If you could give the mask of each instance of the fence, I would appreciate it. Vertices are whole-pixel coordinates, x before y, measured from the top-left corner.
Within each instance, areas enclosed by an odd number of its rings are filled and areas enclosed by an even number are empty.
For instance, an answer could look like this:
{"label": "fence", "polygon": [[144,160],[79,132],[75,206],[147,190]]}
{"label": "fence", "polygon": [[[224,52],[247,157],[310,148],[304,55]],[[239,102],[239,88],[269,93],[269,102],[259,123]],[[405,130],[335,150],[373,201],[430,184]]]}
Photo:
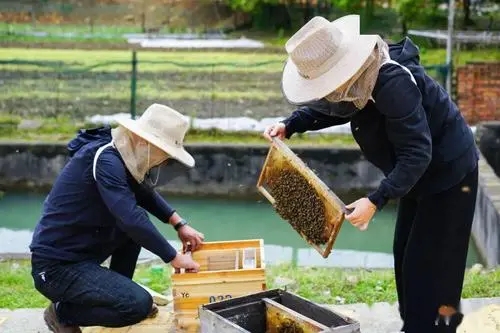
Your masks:
{"label": "fence", "polygon": [[101,0],[79,0],[73,1],[51,0],[2,0],[0,4],[0,23],[0,32],[6,29],[9,33],[18,34],[42,30],[52,34],[70,33],[75,34],[89,33],[102,37],[106,36],[115,37],[123,33],[154,32],[162,31],[167,32],[190,29],[195,30],[204,30],[214,26],[217,21],[227,19],[231,14],[227,7],[223,5],[221,1],[205,0],[142,0],[122,2],[113,2]]}
{"label": "fence", "polygon": [[[236,117],[248,117],[257,119],[284,115],[293,108],[284,99],[280,90],[281,72],[283,64],[283,56],[268,54],[263,56],[261,62],[249,62],[256,55],[248,54],[246,59],[236,58],[231,59],[231,54],[227,52],[223,58],[228,60],[216,59],[212,62],[199,62],[199,56],[203,57],[205,53],[197,53],[196,59],[191,58],[193,53],[172,52],[170,56],[171,60],[155,60],[155,52],[141,58],[141,54],[134,51],[130,54],[121,51],[123,59],[104,62],[85,58],[86,53],[68,51],[68,59],[54,61],[0,60],[0,114],[18,115],[26,118],[41,117],[69,117],[76,120],[82,120],[94,115],[107,115],[119,113],[129,113],[134,117],[152,103],[161,103],[172,106],[187,115],[199,118]],[[443,84],[447,72],[445,65],[427,66],[432,75],[439,79]],[[105,56],[107,50],[96,53],[89,53],[94,57]],[[70,57],[76,53],[81,59]],[[43,49],[36,52],[43,56]]]}

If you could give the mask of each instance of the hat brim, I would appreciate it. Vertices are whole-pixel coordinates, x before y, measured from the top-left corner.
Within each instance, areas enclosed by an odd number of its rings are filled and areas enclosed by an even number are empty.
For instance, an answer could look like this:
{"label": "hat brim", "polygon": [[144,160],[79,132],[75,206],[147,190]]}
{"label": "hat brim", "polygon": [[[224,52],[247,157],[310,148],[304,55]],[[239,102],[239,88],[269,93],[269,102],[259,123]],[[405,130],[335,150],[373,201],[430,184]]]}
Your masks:
{"label": "hat brim", "polygon": [[[283,70],[281,86],[283,94],[288,101],[293,104],[301,104],[321,99],[333,92],[354,76],[365,63],[376,46],[379,36],[377,35],[360,35],[350,36],[351,39],[350,44],[355,47],[350,47],[334,66],[323,74],[313,79],[306,79],[300,75],[294,63],[288,59]],[[356,26],[356,20],[347,19],[340,22],[334,21],[330,23],[343,31],[350,32],[354,30],[359,31],[359,26]]]}
{"label": "hat brim", "polygon": [[192,168],[195,164],[195,161],[192,155],[187,152],[183,147],[179,147],[168,144],[163,141],[157,137],[150,134],[139,125],[135,120],[131,119],[118,119],[117,123],[160,149],[176,160],[188,167]]}

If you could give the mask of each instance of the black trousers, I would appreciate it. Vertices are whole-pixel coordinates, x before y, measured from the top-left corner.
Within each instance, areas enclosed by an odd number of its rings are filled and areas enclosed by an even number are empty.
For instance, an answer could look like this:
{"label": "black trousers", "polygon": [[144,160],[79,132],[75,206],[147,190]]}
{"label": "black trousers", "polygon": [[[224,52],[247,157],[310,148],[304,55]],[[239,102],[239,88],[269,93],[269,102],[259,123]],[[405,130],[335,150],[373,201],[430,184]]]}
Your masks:
{"label": "black trousers", "polygon": [[[402,330],[406,333],[432,333],[436,332],[456,333],[456,327],[461,323],[460,303],[469,242],[475,207],[478,183],[478,168],[468,174],[459,184],[443,192],[427,196],[408,196],[401,199],[399,205],[393,245],[396,281],[400,312],[404,325]],[[459,312],[451,318],[451,322],[447,324],[445,318],[438,315],[438,309],[442,306],[451,306]]]}
{"label": "black trousers", "polygon": [[38,258],[35,254],[32,258],[32,275],[35,287],[38,291],[56,305],[56,312],[60,321],[67,324],[81,326],[123,327],[135,324],[145,319],[150,312],[153,301],[150,294],[132,280],[139,253],[141,248],[132,241],[129,241],[113,253],[109,269],[101,266],[98,262],[92,261],[65,263]]}

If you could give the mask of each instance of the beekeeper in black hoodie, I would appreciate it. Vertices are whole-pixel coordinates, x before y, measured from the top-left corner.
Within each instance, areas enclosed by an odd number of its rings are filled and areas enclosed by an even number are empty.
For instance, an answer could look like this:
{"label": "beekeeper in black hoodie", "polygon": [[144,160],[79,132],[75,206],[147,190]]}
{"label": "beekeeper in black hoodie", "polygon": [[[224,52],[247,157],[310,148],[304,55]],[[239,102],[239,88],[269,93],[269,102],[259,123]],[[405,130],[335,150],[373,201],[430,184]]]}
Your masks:
{"label": "beekeeper in black hoodie", "polygon": [[351,211],[346,217],[355,227],[365,230],[376,211],[382,209],[389,199],[399,199],[399,204],[393,245],[395,272],[400,313],[404,323],[402,330],[407,333],[454,332],[461,321],[460,302],[469,241],[475,206],[478,178],[477,164],[478,154],[472,134],[457,107],[443,88],[426,74],[419,62],[419,50],[408,37],[396,44],[388,45],[377,35],[360,35],[358,15],[348,15],[331,22],[321,17],[314,17],[285,43],[289,57],[283,70],[282,89],[287,100],[298,107],[288,118],[266,129],[264,136],[270,140],[274,137],[289,138],[295,133],[321,129],[350,122],[353,135],[367,159],[383,171],[385,177],[375,191],[347,206]]}

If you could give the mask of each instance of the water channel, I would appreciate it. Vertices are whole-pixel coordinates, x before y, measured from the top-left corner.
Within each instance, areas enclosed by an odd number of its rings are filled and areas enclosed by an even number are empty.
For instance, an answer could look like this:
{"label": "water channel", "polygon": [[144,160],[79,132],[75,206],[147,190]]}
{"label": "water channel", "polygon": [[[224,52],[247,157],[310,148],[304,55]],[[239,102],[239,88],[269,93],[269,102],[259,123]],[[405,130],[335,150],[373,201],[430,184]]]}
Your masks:
{"label": "water channel", "polygon": [[[281,220],[267,201],[247,200],[243,201],[224,199],[204,199],[168,197],[168,201],[196,228],[205,234],[206,241],[229,240],[263,238],[265,245],[265,257],[268,264],[283,262],[293,262],[301,266],[388,268],[393,266],[391,251],[396,210],[396,206],[388,206],[374,217],[367,231],[361,232],[345,221],[335,243],[332,254],[325,260],[303,240],[285,221]],[[0,253],[27,253],[32,231],[39,217],[45,194],[7,193],[0,200]],[[152,217],[153,222],[159,229],[175,246],[180,247],[175,233],[171,228]],[[468,266],[480,261],[471,241],[468,258]],[[148,251],[143,251],[142,257],[152,256]]]}

